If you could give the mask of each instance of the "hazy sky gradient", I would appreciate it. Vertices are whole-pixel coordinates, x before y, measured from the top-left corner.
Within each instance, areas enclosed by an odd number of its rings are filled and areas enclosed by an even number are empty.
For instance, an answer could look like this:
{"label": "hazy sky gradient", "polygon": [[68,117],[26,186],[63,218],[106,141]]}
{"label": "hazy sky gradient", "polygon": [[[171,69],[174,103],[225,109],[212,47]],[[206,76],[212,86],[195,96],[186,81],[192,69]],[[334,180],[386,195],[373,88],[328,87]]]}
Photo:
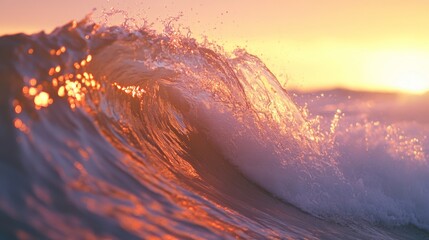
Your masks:
{"label": "hazy sky gradient", "polygon": [[104,9],[112,7],[124,9],[138,21],[144,17],[153,22],[183,13],[180,24],[190,27],[195,37],[207,36],[230,49],[236,46],[245,47],[250,52],[260,56],[278,77],[281,82],[289,81],[286,87],[307,90],[318,88],[347,87],[349,88],[373,90],[396,90],[422,92],[429,90],[429,2],[413,0],[409,1],[397,0],[368,1],[334,0],[316,1],[300,0],[234,1],[228,0],[210,1],[206,0],[158,1],[107,1],[103,0],[83,1],[24,0],[8,1],[0,0],[0,34],[23,32],[32,33],[43,29],[48,31],[73,19],[81,19],[94,8],[98,9],[94,14],[99,17]]}

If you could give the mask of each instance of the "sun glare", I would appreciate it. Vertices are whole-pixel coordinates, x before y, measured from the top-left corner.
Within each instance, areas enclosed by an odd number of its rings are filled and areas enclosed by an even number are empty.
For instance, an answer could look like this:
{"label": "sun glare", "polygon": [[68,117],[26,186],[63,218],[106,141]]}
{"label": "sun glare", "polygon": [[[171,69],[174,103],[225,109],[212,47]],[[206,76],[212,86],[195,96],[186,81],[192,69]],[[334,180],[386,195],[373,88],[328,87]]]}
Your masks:
{"label": "sun glare", "polygon": [[413,92],[417,93],[421,93],[427,91],[429,86],[428,85],[429,77],[425,76],[419,71],[411,69],[399,69],[395,76],[392,76],[393,86],[394,87],[396,87],[401,90]]}
{"label": "sun glare", "polygon": [[386,52],[374,54],[368,62],[367,76],[375,83],[377,83],[388,90],[392,90],[397,91],[413,93],[424,93],[429,91],[429,54],[421,52],[396,52],[392,51],[390,52]]}

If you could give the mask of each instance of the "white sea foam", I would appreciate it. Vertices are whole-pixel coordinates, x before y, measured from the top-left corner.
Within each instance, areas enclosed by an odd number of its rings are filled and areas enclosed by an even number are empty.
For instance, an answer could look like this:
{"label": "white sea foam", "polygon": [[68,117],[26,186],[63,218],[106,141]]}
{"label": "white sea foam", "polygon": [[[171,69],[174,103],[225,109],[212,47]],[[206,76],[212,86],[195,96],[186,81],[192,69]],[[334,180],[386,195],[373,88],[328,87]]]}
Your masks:
{"label": "white sea foam", "polygon": [[[411,121],[404,121],[383,115],[382,106],[394,109],[396,102],[389,103],[383,102],[379,103],[377,112],[372,108],[365,108],[366,102],[326,99],[318,105],[317,99],[312,103],[311,109],[326,109],[329,104],[331,112],[325,111],[320,115],[315,114],[301,118],[301,113],[288,96],[276,89],[277,84],[269,73],[253,72],[242,72],[240,81],[248,101],[248,106],[242,109],[226,107],[223,103],[213,102],[202,104],[197,113],[199,119],[203,122],[210,136],[223,152],[248,178],[284,200],[316,216],[343,223],[369,222],[392,226],[412,224],[429,230],[429,176],[427,131],[424,124]],[[347,113],[343,114],[337,107],[346,109]],[[236,69],[246,69],[245,65]]]}

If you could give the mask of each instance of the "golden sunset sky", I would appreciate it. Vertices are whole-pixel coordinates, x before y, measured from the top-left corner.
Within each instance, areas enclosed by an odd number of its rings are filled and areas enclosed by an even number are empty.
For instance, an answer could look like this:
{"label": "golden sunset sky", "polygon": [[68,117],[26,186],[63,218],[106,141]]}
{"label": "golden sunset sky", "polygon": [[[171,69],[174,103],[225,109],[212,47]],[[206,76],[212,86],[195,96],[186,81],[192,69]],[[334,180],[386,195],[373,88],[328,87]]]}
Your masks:
{"label": "golden sunset sky", "polygon": [[101,20],[103,9],[115,8],[124,10],[140,24],[143,18],[156,23],[155,27],[160,28],[160,20],[183,14],[178,23],[190,28],[194,37],[200,39],[205,36],[230,50],[239,46],[260,57],[279,79],[288,89],[295,88],[306,91],[339,87],[377,91],[398,91],[418,93],[429,91],[429,0],[365,0],[357,1],[347,0],[301,1],[291,0],[242,1],[226,0],[211,1],[207,0],[184,0],[180,1],[152,0],[139,1],[125,0],[62,1],[44,0],[20,0],[10,1],[0,0],[0,35],[20,32],[33,33],[43,30],[49,32],[71,20],[79,20],[96,8],[94,18]]}

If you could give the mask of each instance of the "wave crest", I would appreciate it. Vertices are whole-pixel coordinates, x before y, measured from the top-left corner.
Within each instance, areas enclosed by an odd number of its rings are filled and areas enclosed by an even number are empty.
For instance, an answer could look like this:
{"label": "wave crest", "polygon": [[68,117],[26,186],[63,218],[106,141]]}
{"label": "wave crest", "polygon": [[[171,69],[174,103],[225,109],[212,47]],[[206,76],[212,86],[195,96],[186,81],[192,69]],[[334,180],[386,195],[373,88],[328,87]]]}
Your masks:
{"label": "wave crest", "polygon": [[[73,21],[49,34],[4,36],[0,40],[2,73],[1,94],[2,133],[1,152],[9,158],[1,164],[6,167],[17,166],[11,177],[4,177],[6,185],[4,192],[9,194],[0,207],[11,218],[27,226],[29,233],[42,235],[47,226],[56,219],[63,219],[48,236],[55,237],[58,232],[67,232],[67,224],[86,230],[81,234],[93,234],[100,237],[103,232],[91,231],[92,227],[105,224],[116,226],[108,234],[127,236],[155,236],[159,232],[172,232],[178,236],[192,237],[192,224],[203,228],[198,234],[222,234],[227,228],[231,235],[260,238],[259,231],[276,238],[283,235],[306,236],[308,226],[301,226],[301,230],[294,230],[275,219],[273,225],[279,232],[274,233],[249,215],[263,216],[264,212],[242,209],[241,203],[254,207],[262,204],[246,200],[251,192],[275,216],[276,209],[284,208],[303,218],[302,214],[269,198],[242,178],[241,174],[278,197],[313,215],[345,224],[380,223],[390,226],[413,224],[429,230],[429,210],[424,203],[429,202],[427,148],[427,141],[415,136],[413,124],[403,132],[395,125],[377,122],[367,122],[359,115],[345,115],[339,110],[328,116],[312,117],[296,105],[271,72],[259,59],[243,50],[228,54],[213,49],[192,39],[173,32],[159,34],[144,29],[132,31],[122,27],[107,27],[89,23],[89,18],[78,23]],[[50,216],[40,225],[34,224],[35,219],[25,220],[26,214],[32,210],[37,217]],[[17,177],[22,177],[21,185],[30,191],[15,190],[7,184]],[[64,217],[61,199],[67,199],[67,205],[76,215]],[[244,220],[251,222],[253,230],[236,223]],[[230,203],[226,200],[230,194],[236,198]],[[75,218],[84,218],[87,222],[77,223]],[[116,222],[102,216],[112,215]],[[130,210],[139,213],[130,217]],[[194,208],[191,213],[182,209]],[[22,204],[28,207],[20,211]],[[216,223],[207,227],[207,222]],[[17,139],[8,143],[6,139]],[[325,234],[336,234],[334,230]]]}

